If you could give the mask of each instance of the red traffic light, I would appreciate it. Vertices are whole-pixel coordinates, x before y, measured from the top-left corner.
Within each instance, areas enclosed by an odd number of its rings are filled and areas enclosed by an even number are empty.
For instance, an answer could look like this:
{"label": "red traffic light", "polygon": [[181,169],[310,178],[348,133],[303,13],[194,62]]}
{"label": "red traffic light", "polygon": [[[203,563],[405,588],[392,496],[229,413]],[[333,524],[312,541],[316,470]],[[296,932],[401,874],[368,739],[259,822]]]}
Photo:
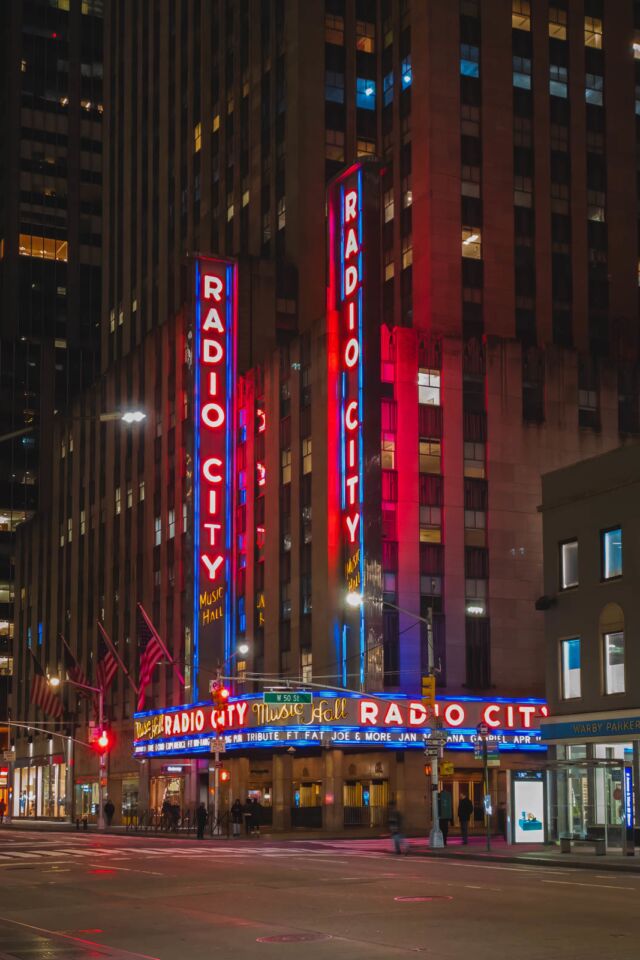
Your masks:
{"label": "red traffic light", "polygon": [[108,753],[113,748],[115,741],[113,734],[110,729],[104,727],[97,731],[92,743],[92,747],[101,755]]}
{"label": "red traffic light", "polygon": [[219,709],[223,709],[226,705],[231,693],[231,691],[220,682],[217,682],[212,689],[212,697],[214,705]]}
{"label": "red traffic light", "polygon": [[220,778],[221,782],[228,782],[230,779],[230,771],[226,769],[222,769],[220,772]]}

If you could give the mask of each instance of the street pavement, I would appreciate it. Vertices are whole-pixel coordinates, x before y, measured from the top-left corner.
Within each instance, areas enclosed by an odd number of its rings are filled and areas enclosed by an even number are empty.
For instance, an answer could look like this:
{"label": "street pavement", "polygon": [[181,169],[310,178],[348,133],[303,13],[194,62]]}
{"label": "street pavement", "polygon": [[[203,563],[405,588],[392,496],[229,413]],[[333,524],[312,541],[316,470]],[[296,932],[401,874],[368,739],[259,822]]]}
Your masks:
{"label": "street pavement", "polygon": [[338,957],[348,960],[395,960],[423,955],[444,960],[490,960],[503,955],[516,960],[637,960],[640,941],[640,874],[586,869],[393,855],[388,840],[282,840],[270,838],[229,841],[46,833],[20,830],[0,832],[0,960],[82,960],[87,957],[120,960],[270,960],[323,960]]}

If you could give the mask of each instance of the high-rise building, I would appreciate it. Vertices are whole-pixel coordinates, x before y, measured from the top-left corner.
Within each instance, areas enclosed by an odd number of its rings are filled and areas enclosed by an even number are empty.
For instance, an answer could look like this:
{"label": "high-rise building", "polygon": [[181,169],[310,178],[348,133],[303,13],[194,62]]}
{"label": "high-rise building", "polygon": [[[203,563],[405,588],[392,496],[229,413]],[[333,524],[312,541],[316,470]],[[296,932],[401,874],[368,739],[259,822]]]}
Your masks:
{"label": "high-rise building", "polygon": [[[13,564],[16,527],[40,505],[46,510],[50,508],[48,474],[51,455],[51,425],[55,412],[63,410],[71,398],[93,381],[97,367],[101,282],[102,112],[102,0],[19,0],[0,5],[0,340],[0,692],[0,703],[6,702],[6,684],[1,675],[11,673],[13,622]],[[47,600],[42,592],[36,605],[44,609]]]}
{"label": "high-rise building", "polygon": [[[42,656],[55,669],[63,632],[88,670],[96,655],[95,620],[102,620],[137,675],[136,604],[141,601],[184,672],[185,688],[169,666],[157,666],[145,706],[163,710],[205,699],[215,670],[418,696],[422,677],[435,667],[440,695],[449,698],[448,726],[469,725],[464,696],[491,719],[504,707],[506,728],[519,730],[507,698],[540,697],[544,689],[542,624],[532,605],[541,592],[540,473],[617,445],[640,430],[637,381],[638,233],[635,213],[637,136],[636,59],[640,54],[640,3],[569,0],[555,4],[369,0],[194,2],[106,5],[103,381],[78,405],[77,416],[89,422],[69,455],[69,423],[55,426],[54,512],[23,531],[21,641],[33,630],[32,584],[50,583]],[[201,328],[206,270],[222,282],[206,257],[233,257],[237,342],[235,403],[227,412],[225,603],[217,608],[215,590],[196,590],[202,571],[202,478],[199,474]],[[285,771],[277,750],[266,774],[280,825],[292,822],[283,782],[332,780],[333,812],[370,804],[381,807],[390,793],[406,791],[417,822],[423,803],[420,751],[408,751],[401,781],[399,752],[384,751],[366,767],[373,780],[365,790],[358,759],[300,754]],[[208,772],[162,721],[145,718],[136,729],[147,780],[131,771],[132,694],[122,676],[113,687],[111,710],[122,731],[113,789],[154,807],[173,781],[184,802],[194,803]],[[136,433],[95,423],[101,411],[141,403],[149,417]],[[153,730],[166,757],[182,749],[185,769],[173,777],[143,745]],[[452,789],[483,794],[476,763],[457,763]],[[199,642],[204,617],[226,622],[216,641]],[[231,772],[242,789],[260,789],[240,759]],[[495,791],[509,804],[505,777],[495,774]],[[506,739],[515,766],[531,763]],[[233,645],[245,638],[251,651],[240,656]],[[358,210],[356,235],[348,230],[352,210]],[[349,301],[352,277],[361,299]],[[348,611],[346,593],[362,604]],[[357,325],[356,347],[345,334]]]}

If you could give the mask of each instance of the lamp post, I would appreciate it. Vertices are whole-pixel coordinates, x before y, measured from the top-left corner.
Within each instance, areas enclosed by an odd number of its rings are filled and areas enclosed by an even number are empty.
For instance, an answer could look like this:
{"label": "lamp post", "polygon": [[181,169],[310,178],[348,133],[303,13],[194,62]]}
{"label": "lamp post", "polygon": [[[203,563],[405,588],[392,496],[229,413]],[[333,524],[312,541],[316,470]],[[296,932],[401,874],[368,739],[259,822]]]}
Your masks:
{"label": "lamp post", "polygon": [[[102,749],[99,754],[98,827],[102,831],[105,825],[104,814],[104,782],[106,779],[106,754]],[[104,719],[104,693],[102,688],[80,683],[67,678],[64,682],[68,683],[75,687],[96,693],[98,696],[98,724],[102,736]],[[55,676],[48,679],[49,684],[53,687],[58,687],[63,681],[58,677]]]}
{"label": "lamp post", "polygon": [[[82,421],[84,422],[96,420],[100,422],[104,422],[121,421],[128,425],[141,422],[146,418],[146,413],[140,410],[126,410],[101,413],[94,417],[73,417],[65,418],[75,422]],[[0,435],[0,443],[33,433],[37,428],[33,425],[25,427],[2,435]]]}
{"label": "lamp post", "polygon": [[[250,649],[250,645],[246,642],[241,642],[237,647],[236,651],[223,661],[222,669],[219,667],[216,672],[216,678],[210,682],[210,693],[215,697],[217,691],[223,690],[223,673],[226,673],[227,665],[239,656],[246,656]],[[214,747],[214,833],[219,834],[219,792],[220,748],[220,737],[216,736],[213,741]],[[227,690],[225,699],[229,696],[229,691]]]}

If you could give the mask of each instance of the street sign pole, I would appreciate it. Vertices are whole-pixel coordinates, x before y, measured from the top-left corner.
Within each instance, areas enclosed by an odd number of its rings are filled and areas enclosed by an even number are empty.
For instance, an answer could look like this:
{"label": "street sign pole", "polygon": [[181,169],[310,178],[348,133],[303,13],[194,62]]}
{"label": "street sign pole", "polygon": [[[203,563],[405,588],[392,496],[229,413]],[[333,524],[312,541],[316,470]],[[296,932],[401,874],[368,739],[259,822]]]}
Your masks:
{"label": "street sign pole", "polygon": [[214,762],[214,835],[219,835],[219,825],[218,821],[219,815],[219,766],[220,760],[219,741],[217,736],[215,741]]}
{"label": "street sign pole", "polygon": [[490,801],[488,765],[488,750],[487,746],[488,728],[487,723],[481,722],[477,728],[477,735],[481,738],[482,746],[483,776],[483,790],[484,798],[483,805],[485,809],[486,841],[486,847],[487,851],[491,851],[491,819],[490,806],[487,810],[487,797]]}
{"label": "street sign pole", "polygon": [[443,848],[444,844],[443,836],[439,824],[439,810],[438,787],[438,757],[436,754],[432,759],[432,780],[431,784],[432,800],[432,824],[429,836],[429,846],[432,848]]}

